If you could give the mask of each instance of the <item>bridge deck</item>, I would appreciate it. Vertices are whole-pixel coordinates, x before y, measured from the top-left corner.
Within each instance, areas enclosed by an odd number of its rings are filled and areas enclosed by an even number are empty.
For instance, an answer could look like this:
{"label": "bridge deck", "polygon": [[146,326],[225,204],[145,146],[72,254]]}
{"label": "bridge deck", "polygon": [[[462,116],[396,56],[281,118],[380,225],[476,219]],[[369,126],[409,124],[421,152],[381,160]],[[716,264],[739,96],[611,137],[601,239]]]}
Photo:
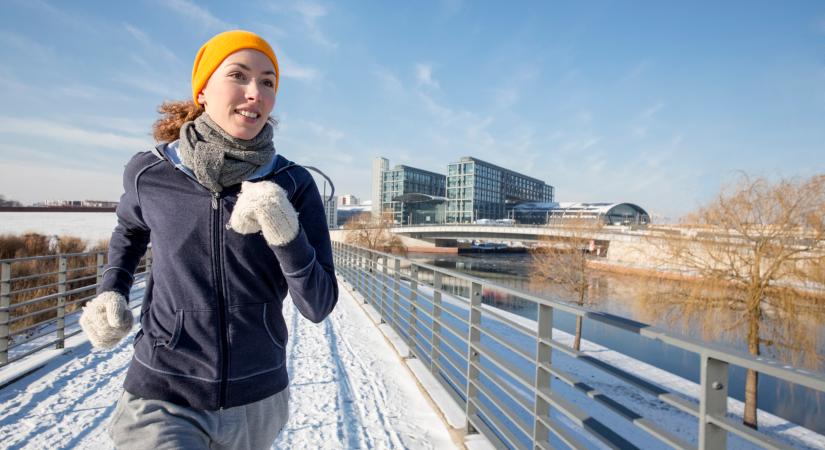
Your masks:
{"label": "bridge deck", "polygon": [[[339,304],[328,319],[317,325],[301,317],[289,301],[283,310],[290,330],[288,369],[291,375],[290,419],[285,430],[275,443],[275,448],[455,448],[446,427],[421,394],[412,377],[368,317],[342,286]],[[42,369],[0,390],[0,440],[4,448],[77,448],[100,449],[113,447],[104,430],[117,400],[131,355],[131,336],[110,352],[91,351],[89,344],[80,342],[70,353],[55,358]]]}

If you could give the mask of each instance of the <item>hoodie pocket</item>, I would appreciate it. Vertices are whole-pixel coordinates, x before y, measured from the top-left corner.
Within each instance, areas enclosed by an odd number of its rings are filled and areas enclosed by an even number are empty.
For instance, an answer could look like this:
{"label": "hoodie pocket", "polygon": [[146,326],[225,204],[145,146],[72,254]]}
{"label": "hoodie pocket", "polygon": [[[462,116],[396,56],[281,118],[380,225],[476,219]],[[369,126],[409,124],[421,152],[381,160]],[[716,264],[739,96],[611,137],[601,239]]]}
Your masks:
{"label": "hoodie pocket", "polygon": [[229,310],[228,333],[230,352],[229,377],[232,381],[242,379],[281,369],[285,363],[285,352],[286,328],[282,318],[274,303],[260,303],[231,306]]}
{"label": "hoodie pocket", "polygon": [[219,375],[218,371],[220,359],[217,337],[218,327],[217,312],[212,310],[178,310],[175,314],[175,323],[173,331],[168,339],[156,341],[152,359],[153,368],[174,375],[178,375],[207,380],[213,380],[218,379]]}

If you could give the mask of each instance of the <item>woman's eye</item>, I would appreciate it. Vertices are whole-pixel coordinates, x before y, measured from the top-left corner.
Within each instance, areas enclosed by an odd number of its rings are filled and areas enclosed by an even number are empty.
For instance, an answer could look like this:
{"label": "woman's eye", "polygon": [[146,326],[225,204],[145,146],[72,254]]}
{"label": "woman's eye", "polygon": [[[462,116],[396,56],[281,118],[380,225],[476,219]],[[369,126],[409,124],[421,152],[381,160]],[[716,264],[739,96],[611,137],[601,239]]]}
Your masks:
{"label": "woman's eye", "polygon": [[274,82],[271,80],[264,80],[264,85],[268,87],[274,87]]}
{"label": "woman's eye", "polygon": [[241,80],[245,79],[244,75],[242,73],[238,72],[234,72],[229,74],[230,77],[236,79]]}

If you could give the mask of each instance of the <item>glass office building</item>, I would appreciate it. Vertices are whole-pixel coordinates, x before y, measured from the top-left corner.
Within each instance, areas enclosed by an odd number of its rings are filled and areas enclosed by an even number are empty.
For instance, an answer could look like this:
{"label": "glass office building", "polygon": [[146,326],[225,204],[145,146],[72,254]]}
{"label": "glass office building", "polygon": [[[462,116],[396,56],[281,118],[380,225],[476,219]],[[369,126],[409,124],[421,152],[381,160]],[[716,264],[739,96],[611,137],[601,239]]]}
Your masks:
{"label": "glass office building", "polygon": [[[444,202],[446,179],[445,175],[403,165],[398,165],[391,169],[381,171],[381,213],[391,213],[395,223],[406,225],[421,223],[443,223],[443,213],[437,214],[437,202]],[[429,197],[413,196],[409,194],[421,194]]]}
{"label": "glass office building", "polygon": [[480,219],[502,219],[511,217],[514,206],[524,202],[554,202],[554,188],[543,181],[470,157],[462,157],[459,161],[448,165],[446,194],[447,200],[446,223],[471,223]]}

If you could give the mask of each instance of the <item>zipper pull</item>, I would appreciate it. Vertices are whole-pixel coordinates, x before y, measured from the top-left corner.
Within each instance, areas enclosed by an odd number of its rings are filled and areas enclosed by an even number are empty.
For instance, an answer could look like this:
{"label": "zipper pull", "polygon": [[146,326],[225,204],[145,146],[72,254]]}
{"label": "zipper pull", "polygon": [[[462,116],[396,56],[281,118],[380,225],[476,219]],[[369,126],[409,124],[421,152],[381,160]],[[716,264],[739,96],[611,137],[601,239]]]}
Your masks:
{"label": "zipper pull", "polygon": [[214,192],[212,198],[212,208],[215,210],[219,209],[218,208],[218,202],[220,194],[216,192]]}

